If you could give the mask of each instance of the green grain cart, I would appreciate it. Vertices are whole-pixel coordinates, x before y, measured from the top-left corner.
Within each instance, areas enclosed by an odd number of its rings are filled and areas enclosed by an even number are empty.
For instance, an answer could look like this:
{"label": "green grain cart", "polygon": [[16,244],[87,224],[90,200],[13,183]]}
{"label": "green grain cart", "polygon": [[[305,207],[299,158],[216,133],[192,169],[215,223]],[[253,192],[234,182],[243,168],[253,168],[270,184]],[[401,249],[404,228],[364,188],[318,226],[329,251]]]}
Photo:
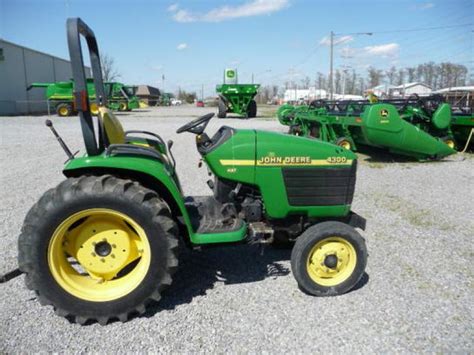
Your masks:
{"label": "green grain cart", "polygon": [[454,148],[456,144],[451,128],[452,117],[450,105],[445,103],[436,103],[430,98],[421,99],[417,97],[411,97],[406,100],[387,100],[383,102],[371,103],[367,101],[331,101],[315,100],[308,106],[297,106],[283,105],[277,113],[280,123],[289,126],[289,133],[304,136],[317,138],[321,140],[333,143],[350,150],[357,151],[358,146],[370,146],[385,149],[392,153],[411,157],[417,159],[439,159],[456,152]]}
{"label": "green grain cart", "polygon": [[[71,80],[52,83],[33,83],[26,89],[39,88],[46,88],[46,97],[49,103],[59,116],[66,117],[78,114],[73,99],[74,82]],[[108,99],[108,107],[114,110],[129,111],[139,107],[138,99],[135,95],[135,87],[116,82],[104,82],[104,91]],[[89,98],[92,102],[96,100],[95,88],[92,79],[87,79],[87,85]],[[97,115],[98,111],[97,102],[91,103],[91,111],[93,115]]]}
{"label": "green grain cart", "polygon": [[260,86],[259,84],[238,84],[237,74],[237,70],[233,69],[226,69],[224,72],[224,84],[215,86],[219,97],[218,106],[218,118],[225,118],[228,113],[233,113],[248,118],[256,117],[257,111],[257,105],[254,99]]}

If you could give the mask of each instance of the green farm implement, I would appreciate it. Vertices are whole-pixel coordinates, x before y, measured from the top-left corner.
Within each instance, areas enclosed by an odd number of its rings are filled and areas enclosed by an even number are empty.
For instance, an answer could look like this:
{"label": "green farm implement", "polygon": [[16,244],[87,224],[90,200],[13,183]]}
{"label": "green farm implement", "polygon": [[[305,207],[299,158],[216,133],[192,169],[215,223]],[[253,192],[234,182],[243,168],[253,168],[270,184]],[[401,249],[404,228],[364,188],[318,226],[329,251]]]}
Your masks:
{"label": "green farm implement", "polygon": [[[228,245],[238,243],[294,243],[291,258],[291,268],[299,287],[309,295],[326,296],[342,294],[354,288],[364,275],[367,257],[365,241],[356,228],[365,229],[365,219],[351,211],[358,159],[354,153],[331,144],[279,133],[223,126],[210,138],[205,130],[214,113],[207,114],[180,127],[176,133],[194,134],[197,151],[215,178],[207,183],[214,194],[209,196],[184,196],[175,167],[176,161],[171,152],[172,141],[165,142],[158,134],[145,131],[124,131],[117,117],[107,107],[107,98],[104,93],[97,42],[91,29],[76,17],[67,21],[69,48],[75,83],[75,106],[78,110],[85,147],[85,155],[74,157],[49,120],[47,124],[69,157],[63,172],[66,179],[56,187],[46,192],[27,214],[19,239],[19,269],[25,273],[26,285],[35,292],[42,305],[52,305],[57,313],[81,324],[96,321],[104,325],[113,320],[125,321],[137,314],[143,314],[149,304],[160,300],[163,291],[171,284],[179,263],[178,244],[192,248],[214,244]],[[92,116],[83,63],[80,40],[81,35],[85,37],[89,50],[96,94],[103,97],[97,118]]]}
{"label": "green farm implement", "polygon": [[218,118],[225,118],[228,113],[232,113],[249,118],[257,117],[257,105],[254,99],[258,92],[260,85],[258,84],[237,84],[237,71],[233,69],[226,69],[224,73],[224,84],[215,86],[219,97],[218,106]]}
{"label": "green farm implement", "polygon": [[[74,81],[67,81],[51,83],[32,83],[27,90],[34,88],[46,88],[46,97],[48,102],[56,112],[58,116],[66,117],[67,116],[77,115],[77,109],[74,104],[73,94],[74,86]],[[135,87],[116,82],[104,82],[104,92],[108,99],[108,107],[114,110],[124,111],[128,111],[139,107],[138,99],[135,95]],[[87,83],[89,100],[97,101],[93,79],[87,79]],[[96,102],[91,105],[91,111],[93,115],[98,115],[98,105]]]}
{"label": "green farm implement", "polygon": [[288,131],[292,134],[315,138],[338,145],[356,152],[359,146],[369,146],[386,149],[392,153],[411,157],[417,159],[439,159],[455,153],[454,149],[456,142],[451,128],[452,118],[450,106],[431,97],[421,99],[417,97],[411,97],[406,100],[388,100],[371,103],[367,101],[326,101],[320,100],[314,101],[308,106],[296,106],[284,105],[279,108],[277,115],[281,123],[290,127]]}
{"label": "green farm implement", "polygon": [[456,148],[460,150],[468,148],[473,146],[474,140],[474,113],[472,108],[465,108],[453,107],[453,113],[451,125],[451,130],[453,134],[456,144]]}

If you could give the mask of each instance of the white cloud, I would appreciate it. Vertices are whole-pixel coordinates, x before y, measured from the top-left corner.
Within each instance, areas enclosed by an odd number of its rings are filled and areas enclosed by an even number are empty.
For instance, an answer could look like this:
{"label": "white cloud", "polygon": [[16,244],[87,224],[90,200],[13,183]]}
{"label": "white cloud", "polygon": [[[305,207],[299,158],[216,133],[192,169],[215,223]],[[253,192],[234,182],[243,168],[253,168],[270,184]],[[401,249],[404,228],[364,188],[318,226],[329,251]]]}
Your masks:
{"label": "white cloud", "polygon": [[386,57],[392,57],[397,55],[399,51],[400,46],[396,43],[388,43],[390,44],[385,44],[373,46],[368,46],[363,48],[366,54],[370,55]]}
{"label": "white cloud", "polygon": [[169,12],[173,12],[177,11],[179,7],[178,3],[175,3],[171,5],[167,8],[168,13]]}
{"label": "white cloud", "polygon": [[234,61],[230,61],[229,64],[229,65],[233,66],[237,66],[241,63],[240,60],[232,60]]}
{"label": "white cloud", "polygon": [[432,8],[436,5],[434,3],[430,2],[425,2],[427,3],[422,3],[414,5],[414,9],[417,10],[427,10]]}
{"label": "white cloud", "polygon": [[164,68],[163,67],[162,65],[151,65],[150,68],[151,69],[155,71],[160,71]]}
{"label": "white cloud", "polygon": [[[349,35],[345,35],[347,36],[336,37],[334,38],[333,43],[335,45],[341,44],[348,43],[353,41],[353,37]],[[326,37],[322,38],[319,43],[321,45],[329,46],[330,44],[330,39],[327,35]]]}
{"label": "white cloud", "polygon": [[171,11],[174,12],[173,17],[175,21],[183,23],[190,22],[219,22],[238,18],[255,16],[266,15],[279,11],[289,6],[289,0],[252,0],[237,6],[223,6],[212,9],[205,13],[194,13],[188,10],[178,9],[178,5]]}
{"label": "white cloud", "polygon": [[188,48],[188,47],[187,43],[181,43],[175,48],[178,50],[183,50]]}

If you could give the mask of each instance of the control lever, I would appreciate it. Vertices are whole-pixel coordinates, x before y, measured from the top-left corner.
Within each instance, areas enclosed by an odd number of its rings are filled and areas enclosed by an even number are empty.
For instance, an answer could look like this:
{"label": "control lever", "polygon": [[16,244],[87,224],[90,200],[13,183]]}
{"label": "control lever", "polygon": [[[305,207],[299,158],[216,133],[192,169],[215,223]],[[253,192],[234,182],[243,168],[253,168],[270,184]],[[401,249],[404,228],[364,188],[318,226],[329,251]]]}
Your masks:
{"label": "control lever", "polygon": [[50,129],[62,148],[65,152],[68,157],[68,160],[65,161],[67,162],[71,160],[74,159],[75,154],[79,153],[77,152],[73,154],[72,153],[63,140],[59,135],[55,129],[51,120],[47,119],[45,122],[45,125],[50,128]]}
{"label": "control lever", "polygon": [[168,140],[167,145],[167,151],[168,149],[169,156],[172,162],[173,168],[175,168],[176,164],[175,158],[174,157],[171,151],[171,149],[174,143],[172,140]]}

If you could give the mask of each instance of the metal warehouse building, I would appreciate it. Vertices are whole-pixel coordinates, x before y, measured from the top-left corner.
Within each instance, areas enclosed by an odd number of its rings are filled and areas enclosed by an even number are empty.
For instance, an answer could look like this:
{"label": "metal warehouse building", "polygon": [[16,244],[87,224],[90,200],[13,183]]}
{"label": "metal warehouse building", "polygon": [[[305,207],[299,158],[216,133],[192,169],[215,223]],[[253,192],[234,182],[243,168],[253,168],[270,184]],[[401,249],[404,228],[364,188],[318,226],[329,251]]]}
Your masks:
{"label": "metal warehouse building", "polygon": [[[50,82],[70,80],[72,77],[70,62],[66,60],[0,39],[0,115],[16,115],[42,113],[47,112],[47,103],[45,95],[45,89],[41,88],[37,88],[27,91],[27,87],[33,82]],[[90,69],[86,67],[86,71],[90,76]]]}

